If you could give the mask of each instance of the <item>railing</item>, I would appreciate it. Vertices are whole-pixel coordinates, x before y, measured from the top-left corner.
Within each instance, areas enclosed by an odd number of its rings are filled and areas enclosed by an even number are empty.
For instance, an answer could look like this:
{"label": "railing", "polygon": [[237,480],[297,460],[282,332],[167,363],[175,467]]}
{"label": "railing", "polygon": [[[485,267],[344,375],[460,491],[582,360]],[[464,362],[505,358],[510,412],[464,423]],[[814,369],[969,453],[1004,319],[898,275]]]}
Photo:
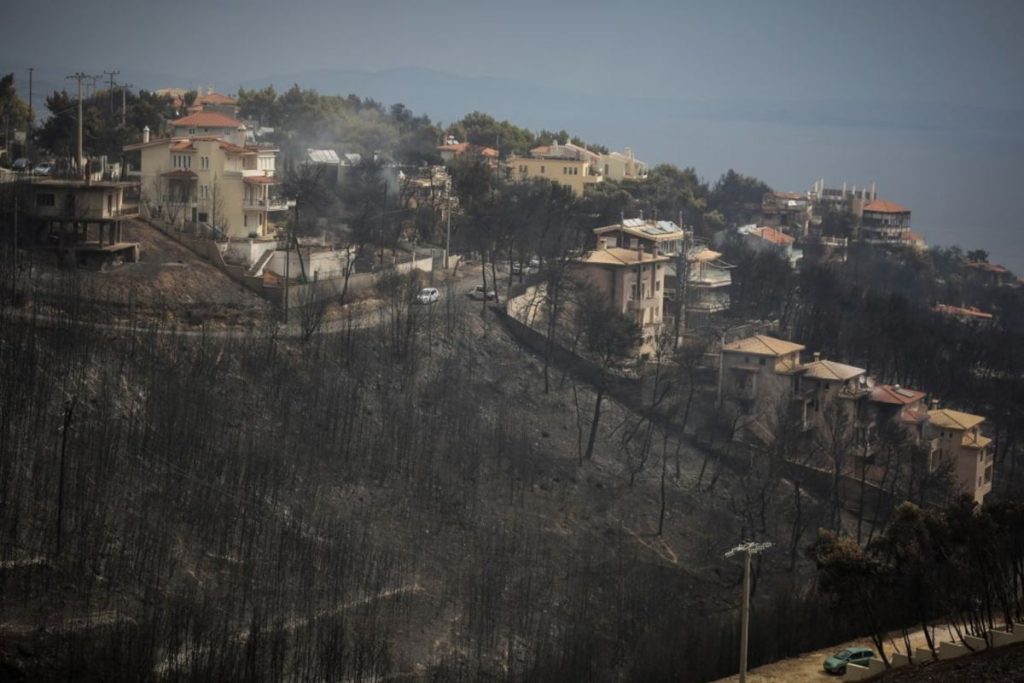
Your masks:
{"label": "railing", "polygon": [[715,273],[695,274],[688,279],[688,283],[693,285],[716,286],[731,285],[731,273],[726,272],[724,273]]}
{"label": "railing", "polygon": [[269,199],[244,199],[243,204],[244,208],[269,211],[288,210],[288,202],[284,199],[271,198]]}
{"label": "railing", "polygon": [[653,297],[645,297],[643,298],[631,298],[627,303],[628,309],[632,311],[647,310],[645,309],[657,308],[661,303],[660,299]]}
{"label": "railing", "polygon": [[139,214],[140,210],[140,205],[122,205],[119,209],[115,209],[110,212],[112,217],[134,216]]}

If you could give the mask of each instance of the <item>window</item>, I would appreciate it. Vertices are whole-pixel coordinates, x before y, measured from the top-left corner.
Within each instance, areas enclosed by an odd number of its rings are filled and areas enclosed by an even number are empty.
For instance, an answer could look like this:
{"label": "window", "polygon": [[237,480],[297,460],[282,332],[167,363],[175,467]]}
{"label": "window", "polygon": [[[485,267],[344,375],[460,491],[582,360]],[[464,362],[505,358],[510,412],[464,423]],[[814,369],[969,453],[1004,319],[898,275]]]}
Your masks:
{"label": "window", "polygon": [[766,360],[765,358],[761,358],[759,361],[760,366],[765,366],[766,364]]}
{"label": "window", "polygon": [[545,167],[546,166],[542,165],[540,167],[540,173],[543,174],[545,173]]}
{"label": "window", "polygon": [[196,129],[194,128],[189,128],[188,134],[190,135],[194,135]]}
{"label": "window", "polygon": [[37,206],[55,206],[55,195],[52,193],[41,193],[36,195],[36,202]]}
{"label": "window", "polygon": [[198,212],[198,221],[201,222],[207,222],[208,220],[208,214],[204,212],[200,212],[199,214]]}

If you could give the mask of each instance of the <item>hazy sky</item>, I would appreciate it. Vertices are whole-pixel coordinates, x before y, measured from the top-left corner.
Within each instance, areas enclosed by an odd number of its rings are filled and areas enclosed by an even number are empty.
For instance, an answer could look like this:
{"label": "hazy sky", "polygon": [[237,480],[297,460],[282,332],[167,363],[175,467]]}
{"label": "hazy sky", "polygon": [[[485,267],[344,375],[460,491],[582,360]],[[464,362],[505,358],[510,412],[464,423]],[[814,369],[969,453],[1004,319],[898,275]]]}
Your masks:
{"label": "hazy sky", "polygon": [[1024,21],[1024,1],[948,0],[828,2],[823,0],[663,2],[392,0],[353,2],[330,0],[35,0],[8,4],[0,61],[109,69],[130,64],[136,70],[187,75],[191,78],[237,82],[272,74],[327,68],[374,70],[416,65],[465,75],[501,76],[582,90],[703,100],[727,97],[825,99],[876,97],[882,105],[889,100],[965,103],[1015,108],[1024,104],[1024,43],[1019,34]]}
{"label": "hazy sky", "polygon": [[[834,184],[878,181],[881,195],[912,207],[914,227],[931,243],[985,248],[1017,272],[1024,272],[1024,244],[1018,199],[1024,168],[1024,0],[807,0],[603,1],[317,0],[28,0],[5,3],[4,40],[0,42],[0,72],[15,71],[23,89],[28,65],[36,68],[36,107],[49,89],[71,87],[64,74],[117,69],[138,88],[211,85],[230,93],[241,83],[307,86],[404,103],[436,120],[450,121],[475,108],[532,128],[564,129],[615,148],[631,145],[643,160],[693,166],[710,181],[730,167],[760,177],[777,189],[806,190],[819,176]],[[444,72],[358,75],[408,67]],[[327,70],[348,72],[341,77],[313,73]]]}

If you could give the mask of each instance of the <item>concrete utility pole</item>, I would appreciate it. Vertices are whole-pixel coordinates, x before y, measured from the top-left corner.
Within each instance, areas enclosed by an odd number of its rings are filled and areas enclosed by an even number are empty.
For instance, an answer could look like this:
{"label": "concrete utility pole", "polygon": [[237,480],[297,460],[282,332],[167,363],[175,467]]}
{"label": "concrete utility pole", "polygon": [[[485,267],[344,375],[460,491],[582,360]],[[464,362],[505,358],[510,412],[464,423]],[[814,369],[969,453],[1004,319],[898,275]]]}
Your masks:
{"label": "concrete utility pole", "polygon": [[82,72],[77,72],[66,78],[76,80],[78,89],[77,95],[78,99],[77,119],[78,123],[77,140],[77,155],[76,160],[78,173],[80,177],[83,175],[84,169],[83,140],[83,117],[82,94],[82,79],[97,79],[98,77],[88,75]]}
{"label": "concrete utility pole", "polygon": [[751,559],[752,555],[758,554],[774,545],[770,542],[746,542],[729,550],[725,555],[726,559],[737,553],[744,553],[744,577],[741,616],[741,641],[739,679],[739,683],[746,683],[749,622],[750,592],[751,586]]}

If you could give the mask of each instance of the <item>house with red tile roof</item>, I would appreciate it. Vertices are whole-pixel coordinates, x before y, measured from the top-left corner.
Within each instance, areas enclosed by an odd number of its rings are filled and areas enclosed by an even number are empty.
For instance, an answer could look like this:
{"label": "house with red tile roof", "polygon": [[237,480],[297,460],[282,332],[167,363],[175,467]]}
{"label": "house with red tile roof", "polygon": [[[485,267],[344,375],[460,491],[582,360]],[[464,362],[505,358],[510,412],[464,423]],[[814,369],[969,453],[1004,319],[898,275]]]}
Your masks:
{"label": "house with red tile roof", "polygon": [[869,243],[908,246],[923,249],[924,241],[921,235],[911,230],[911,210],[894,202],[882,199],[873,199],[863,205],[860,215],[860,223],[859,234],[861,240]]}
{"label": "house with red tile roof", "polygon": [[220,112],[200,111],[170,122],[171,136],[151,139],[148,129],[144,130],[141,141],[124,146],[125,152],[138,153],[143,212],[176,228],[205,232],[219,238],[240,239],[271,237],[276,233],[275,217],[288,208],[286,202],[273,192],[279,181],[276,176],[276,148],[246,143],[244,124]]}
{"label": "house with red tile roof", "polygon": [[800,249],[795,248],[795,238],[773,227],[750,224],[737,228],[737,232],[740,236],[744,244],[755,251],[773,251],[785,257],[794,268],[803,255]]}

